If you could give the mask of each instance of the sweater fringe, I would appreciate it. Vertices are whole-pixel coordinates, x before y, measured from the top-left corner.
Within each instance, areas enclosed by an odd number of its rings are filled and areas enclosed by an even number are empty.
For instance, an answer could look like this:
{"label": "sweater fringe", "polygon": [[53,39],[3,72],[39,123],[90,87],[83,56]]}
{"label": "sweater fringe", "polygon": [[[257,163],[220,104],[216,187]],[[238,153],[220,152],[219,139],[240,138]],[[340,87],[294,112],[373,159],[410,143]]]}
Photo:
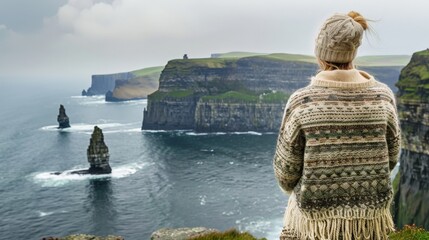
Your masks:
{"label": "sweater fringe", "polygon": [[393,220],[389,210],[390,202],[383,208],[378,209],[364,208],[353,208],[331,209],[319,211],[304,212],[299,208],[294,192],[289,198],[284,218],[284,228],[292,230],[301,239],[324,240],[353,240],[360,239],[383,240],[388,239],[388,234],[395,230]]}

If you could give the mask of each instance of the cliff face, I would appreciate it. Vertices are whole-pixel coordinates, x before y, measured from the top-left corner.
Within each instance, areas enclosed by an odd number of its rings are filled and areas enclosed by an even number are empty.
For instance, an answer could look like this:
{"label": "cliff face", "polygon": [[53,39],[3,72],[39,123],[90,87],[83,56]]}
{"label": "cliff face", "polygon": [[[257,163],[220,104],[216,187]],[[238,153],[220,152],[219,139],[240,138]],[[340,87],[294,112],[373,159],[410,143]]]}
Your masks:
{"label": "cliff face", "polygon": [[147,96],[157,90],[159,85],[159,79],[161,72],[164,67],[152,67],[130,72],[134,75],[132,78],[124,80],[116,80],[114,89],[110,93],[106,93],[106,101],[124,101],[129,100],[142,99],[147,98]]}
{"label": "cliff face", "polygon": [[[264,131],[274,132],[278,131],[283,113],[284,106],[289,95],[296,90],[309,84],[311,76],[316,75],[318,68],[313,57],[301,55],[279,54],[271,54],[237,58],[232,57],[224,58],[192,59],[174,60],[168,62],[160,76],[158,91],[148,96],[148,105],[144,112],[142,129],[191,129],[204,132],[219,131]],[[398,76],[400,67],[383,66],[385,67],[367,66],[359,68],[367,71],[381,81],[386,83],[392,87]]]}
{"label": "cliff face", "polygon": [[[202,59],[173,60],[168,63],[161,74],[158,91],[148,96],[148,107],[144,112],[144,116],[142,129],[193,129],[197,131],[277,131],[281,120],[283,108],[289,93],[308,84],[310,76],[315,74],[317,67],[314,63],[294,61],[285,61],[263,56],[235,59],[220,58]],[[268,100],[263,100],[266,95]]]}
{"label": "cliff face", "polygon": [[399,171],[400,177],[398,188],[396,191],[394,209],[396,223],[398,227],[413,223],[424,228],[429,229],[429,203],[429,95],[429,66],[429,50],[414,53],[410,62],[401,72],[400,78],[397,84],[398,88],[398,108],[401,124],[402,136],[403,140],[400,161],[400,167]]}
{"label": "cliff face", "polygon": [[133,78],[134,75],[130,72],[123,72],[125,73],[120,73],[101,75],[92,75],[91,87],[86,91],[86,95],[88,96],[97,95],[104,95],[109,91],[113,91],[113,90],[115,86],[115,81],[118,80],[127,80]]}
{"label": "cliff face", "polygon": [[166,92],[173,90],[187,90],[192,89],[196,92],[207,94],[213,94],[220,93],[231,90],[239,90],[243,88],[253,91],[261,91],[269,89],[275,89],[281,91],[289,92],[307,84],[310,76],[316,72],[317,67],[314,63],[291,61],[284,61],[273,58],[260,56],[237,59],[224,59],[220,58],[214,59],[203,59],[173,60],[168,63],[161,74],[160,80],[159,91]]}
{"label": "cliff face", "polygon": [[200,100],[197,104],[195,114],[195,130],[202,132],[218,132],[225,131],[227,132],[242,131],[276,132],[280,125],[285,105],[284,103],[234,103],[230,103],[219,101],[208,101]]}
{"label": "cliff face", "polygon": [[143,125],[142,129],[151,129],[174,130],[190,130],[194,128],[195,120],[194,120],[196,101],[197,101],[195,97],[191,95],[186,97],[166,97],[161,99],[151,98],[149,94],[149,100],[147,109],[144,110]]}
{"label": "cliff face", "polygon": [[106,101],[123,101],[139,99],[143,99],[158,89],[158,80],[163,67],[151,67],[129,72],[101,75],[93,75],[91,87],[86,91],[82,91],[82,95],[86,96],[97,95],[106,95]]}

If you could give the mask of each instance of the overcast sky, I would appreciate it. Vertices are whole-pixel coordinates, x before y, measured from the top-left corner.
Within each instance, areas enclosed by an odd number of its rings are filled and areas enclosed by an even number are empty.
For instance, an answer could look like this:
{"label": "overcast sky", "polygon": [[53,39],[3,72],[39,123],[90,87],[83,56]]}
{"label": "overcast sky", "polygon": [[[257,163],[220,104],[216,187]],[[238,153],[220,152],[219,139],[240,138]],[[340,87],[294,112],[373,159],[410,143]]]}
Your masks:
{"label": "overcast sky", "polygon": [[0,0],[0,80],[12,77],[45,77],[76,76],[78,81],[89,82],[90,74],[126,71],[152,66],[165,65],[168,60],[181,57],[186,52],[191,58],[209,57],[211,53],[234,51],[245,51],[271,53],[275,52],[313,54],[314,40],[319,28],[325,19],[336,12],[346,13],[350,10],[356,10],[366,17],[375,21],[370,23],[376,33],[368,35],[359,51],[359,55],[374,55],[409,54],[429,47],[429,1],[421,0],[257,0],[83,0]]}

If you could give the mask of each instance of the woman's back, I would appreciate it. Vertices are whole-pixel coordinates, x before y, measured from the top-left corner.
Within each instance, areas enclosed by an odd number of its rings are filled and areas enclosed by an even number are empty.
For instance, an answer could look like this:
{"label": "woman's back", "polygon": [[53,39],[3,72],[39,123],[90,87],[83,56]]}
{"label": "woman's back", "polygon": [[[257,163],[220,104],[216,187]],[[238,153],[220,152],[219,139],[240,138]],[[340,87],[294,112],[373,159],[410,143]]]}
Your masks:
{"label": "woman's back", "polygon": [[[386,85],[377,81],[368,73],[352,69],[322,71],[313,78],[310,85],[293,93],[288,102],[280,131],[274,162],[274,170],[280,186],[285,192],[291,192],[285,215],[283,239],[387,239],[387,234],[395,228],[389,211],[392,198],[392,189],[390,181],[390,172],[398,160],[400,139],[400,133],[394,95]],[[345,58],[354,58],[355,52]]]}

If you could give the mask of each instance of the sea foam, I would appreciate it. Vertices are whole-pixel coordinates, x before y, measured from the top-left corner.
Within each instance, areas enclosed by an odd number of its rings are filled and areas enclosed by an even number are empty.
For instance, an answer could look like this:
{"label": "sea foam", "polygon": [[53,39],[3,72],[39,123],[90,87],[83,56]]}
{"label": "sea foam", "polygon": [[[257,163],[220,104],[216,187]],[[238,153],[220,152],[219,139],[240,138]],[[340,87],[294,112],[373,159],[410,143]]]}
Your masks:
{"label": "sea foam", "polygon": [[38,130],[48,131],[69,132],[83,133],[86,134],[91,134],[94,128],[94,126],[98,126],[99,128],[103,129],[103,133],[109,133],[132,132],[141,132],[140,128],[135,128],[135,123],[122,124],[120,123],[99,123],[95,124],[81,123],[75,123],[77,124],[72,124],[70,128],[59,129],[57,125],[51,125],[42,127]]}
{"label": "sea foam", "polygon": [[43,172],[34,174],[32,178],[35,183],[39,184],[43,187],[59,187],[73,182],[86,180],[91,179],[118,179],[126,177],[136,173],[139,170],[143,168],[149,164],[145,163],[133,163],[111,168],[113,169],[111,174],[88,175],[90,174],[72,174],[73,171],[86,170],[83,168],[77,168],[61,172],[61,174],[56,175],[55,172]]}

